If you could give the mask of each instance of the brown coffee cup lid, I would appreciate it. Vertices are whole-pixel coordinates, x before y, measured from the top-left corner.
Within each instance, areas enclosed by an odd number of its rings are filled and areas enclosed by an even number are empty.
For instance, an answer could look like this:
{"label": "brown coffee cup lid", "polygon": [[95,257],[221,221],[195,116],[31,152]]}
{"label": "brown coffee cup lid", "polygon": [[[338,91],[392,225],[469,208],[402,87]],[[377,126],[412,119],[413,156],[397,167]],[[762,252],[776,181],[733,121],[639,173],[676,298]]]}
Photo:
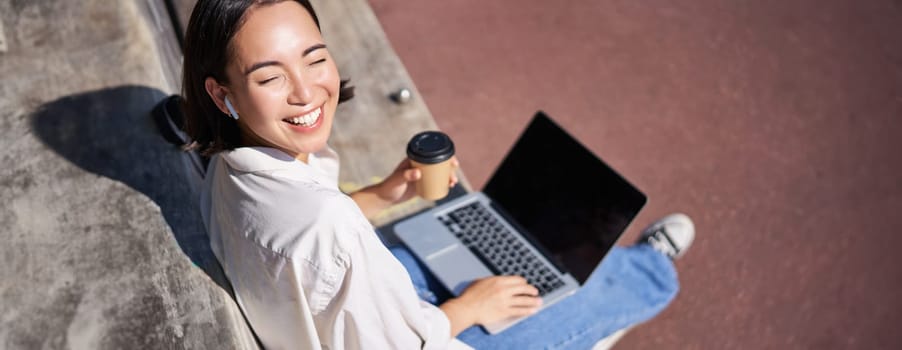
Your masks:
{"label": "brown coffee cup lid", "polygon": [[451,158],[455,152],[454,144],[446,134],[438,131],[426,131],[414,135],[409,142],[407,148],[407,155],[412,160],[422,164],[434,164],[442,162]]}

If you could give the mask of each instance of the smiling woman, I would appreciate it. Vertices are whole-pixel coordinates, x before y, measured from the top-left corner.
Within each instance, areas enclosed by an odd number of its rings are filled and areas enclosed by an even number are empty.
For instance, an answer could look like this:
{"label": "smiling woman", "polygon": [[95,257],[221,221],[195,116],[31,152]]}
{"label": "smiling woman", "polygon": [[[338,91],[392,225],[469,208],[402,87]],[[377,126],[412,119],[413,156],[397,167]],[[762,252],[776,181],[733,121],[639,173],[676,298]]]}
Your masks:
{"label": "smiling woman", "polygon": [[[338,155],[327,145],[338,104],[352,97],[352,90],[343,86],[335,63],[320,32],[318,18],[308,1],[199,0],[194,8],[185,37],[184,75],[185,121],[192,148],[210,156],[200,200],[200,210],[213,250],[234,290],[239,305],[264,346],[273,349],[301,348],[362,349],[467,348],[457,337],[481,348],[573,347],[585,348],[607,335],[648,318],[665,306],[677,292],[675,275],[663,242],[683,242],[682,251],[691,242],[692,224],[659,225],[658,245],[644,244],[612,253],[605,268],[577,294],[497,335],[488,335],[477,326],[535,314],[543,302],[537,289],[520,276],[492,276],[476,279],[459,296],[438,300],[441,290],[404,247],[385,247],[367,219],[388,207],[416,197],[415,183],[423,175],[405,158],[385,180],[348,195],[338,190]],[[453,170],[447,185],[454,186],[457,180]]]}
{"label": "smiling woman", "polygon": [[306,9],[294,2],[285,2],[268,6],[260,6],[250,9],[245,21],[233,39],[231,47],[231,60],[226,67],[226,82],[222,84],[213,77],[206,77],[204,87],[222,113],[229,113],[224,101],[229,97],[233,108],[241,118],[236,119],[240,129],[242,146],[260,146],[276,148],[306,163],[309,154],[322,150],[326,144],[339,98],[340,79],[337,68],[327,50],[314,20]]}
{"label": "smiling woman", "polygon": [[[187,131],[194,141],[189,147],[209,156],[221,151],[244,146],[263,146],[275,148],[301,160],[306,160],[307,154],[320,150],[325,146],[337,104],[353,97],[353,89],[340,79],[337,70],[319,31],[319,22],[310,4],[305,1],[199,1],[193,12],[186,35],[183,80]],[[231,114],[236,118],[222,118]]]}
{"label": "smiling woman", "polygon": [[[413,198],[415,187],[407,185],[421,176],[405,159],[382,183],[364,188],[348,197],[337,188],[339,158],[327,143],[338,103],[351,99],[353,90],[345,86],[319,30],[318,18],[308,1],[199,0],[195,6],[186,32],[183,80],[186,130],[192,142],[188,147],[211,157],[201,198],[201,212],[214,252],[234,289],[237,301],[256,334],[266,348],[360,348],[365,344],[377,348],[415,348],[427,343],[439,348],[454,344],[448,318],[439,308],[418,299],[406,270],[380,241],[366,218],[391,205]],[[458,181],[452,176],[449,187]]]}

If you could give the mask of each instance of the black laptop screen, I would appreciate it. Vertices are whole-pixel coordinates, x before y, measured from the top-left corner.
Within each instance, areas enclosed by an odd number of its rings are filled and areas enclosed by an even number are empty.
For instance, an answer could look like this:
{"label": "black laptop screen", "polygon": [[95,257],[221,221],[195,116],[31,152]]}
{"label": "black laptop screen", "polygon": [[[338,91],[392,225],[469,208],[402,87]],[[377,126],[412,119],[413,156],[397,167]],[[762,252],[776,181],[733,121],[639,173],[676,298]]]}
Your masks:
{"label": "black laptop screen", "polygon": [[531,237],[547,249],[547,253],[557,259],[556,263],[567,270],[582,284],[586,280],[646,202],[646,196],[619,175],[547,117],[544,113],[539,112],[493,175],[483,191],[508,213]]}

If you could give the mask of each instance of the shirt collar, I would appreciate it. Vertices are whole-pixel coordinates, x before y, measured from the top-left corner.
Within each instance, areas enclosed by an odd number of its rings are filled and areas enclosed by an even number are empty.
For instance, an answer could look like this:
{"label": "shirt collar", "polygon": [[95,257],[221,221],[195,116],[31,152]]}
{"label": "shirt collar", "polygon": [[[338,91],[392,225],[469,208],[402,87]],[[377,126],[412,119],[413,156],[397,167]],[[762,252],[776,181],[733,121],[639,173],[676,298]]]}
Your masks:
{"label": "shirt collar", "polygon": [[322,150],[308,155],[308,163],[304,163],[277,149],[265,147],[242,147],[220,153],[223,159],[228,163],[230,167],[238,171],[255,173],[260,172],[274,172],[289,171],[288,174],[298,174],[297,170],[301,170],[301,174],[305,173],[314,175],[314,180],[318,180],[337,186],[338,180],[338,157],[336,152],[327,146]]}

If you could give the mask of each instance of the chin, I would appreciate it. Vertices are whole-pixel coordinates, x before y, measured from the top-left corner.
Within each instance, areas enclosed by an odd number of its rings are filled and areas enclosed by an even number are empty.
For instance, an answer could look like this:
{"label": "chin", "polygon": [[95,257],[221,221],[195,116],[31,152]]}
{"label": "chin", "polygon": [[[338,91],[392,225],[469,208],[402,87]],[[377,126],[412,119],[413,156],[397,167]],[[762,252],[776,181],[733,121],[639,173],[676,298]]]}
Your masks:
{"label": "chin", "polygon": [[297,143],[295,147],[289,148],[294,150],[298,153],[305,153],[309,154],[319,152],[323,150],[327,147],[327,139],[317,142],[311,142]]}

